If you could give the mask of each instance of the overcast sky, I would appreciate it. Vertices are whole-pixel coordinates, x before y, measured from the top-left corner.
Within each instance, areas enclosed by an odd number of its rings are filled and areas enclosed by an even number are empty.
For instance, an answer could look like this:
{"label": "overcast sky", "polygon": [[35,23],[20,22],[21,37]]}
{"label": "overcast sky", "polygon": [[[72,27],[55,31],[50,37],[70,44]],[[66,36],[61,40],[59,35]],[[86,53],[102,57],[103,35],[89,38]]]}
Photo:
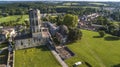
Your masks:
{"label": "overcast sky", "polygon": [[0,0],[1,1],[109,1],[118,2],[119,1],[120,3],[120,0]]}

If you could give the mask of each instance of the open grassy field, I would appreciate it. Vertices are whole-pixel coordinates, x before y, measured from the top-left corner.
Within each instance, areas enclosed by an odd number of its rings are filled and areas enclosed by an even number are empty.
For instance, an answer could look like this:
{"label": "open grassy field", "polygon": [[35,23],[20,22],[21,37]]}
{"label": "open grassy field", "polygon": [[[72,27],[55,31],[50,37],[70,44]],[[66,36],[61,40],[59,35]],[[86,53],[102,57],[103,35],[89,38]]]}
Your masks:
{"label": "open grassy field", "polygon": [[120,23],[120,22],[116,21],[111,21],[111,23]]}
{"label": "open grassy field", "polygon": [[101,3],[97,3],[93,2],[94,3],[88,3],[90,4],[97,5],[101,5],[108,6],[108,4]]}
{"label": "open grassy field", "polygon": [[23,50],[17,50],[15,53],[15,67],[62,67],[60,65],[51,53],[49,49],[46,48],[46,46],[40,46],[42,47],[32,48],[31,48]]}
{"label": "open grassy field", "polygon": [[92,8],[99,9],[99,7],[93,6],[72,6],[68,5],[64,5],[62,6],[56,6],[56,8]]}
{"label": "open grassy field", "polygon": [[63,3],[63,5],[68,5],[66,6],[75,5],[80,5],[80,3],[76,3],[72,2],[74,3]]}
{"label": "open grassy field", "polygon": [[5,22],[14,21],[18,20],[16,19],[19,18],[22,16],[22,18],[20,19],[21,20],[16,23],[23,23],[25,19],[28,19],[28,15],[23,15],[24,16],[21,15],[15,15],[13,16],[9,16],[0,18],[0,23]]}
{"label": "open grassy field", "polygon": [[107,34],[104,38],[100,38],[98,33],[96,32],[89,31],[83,30],[82,29],[83,35],[82,40],[80,40],[74,43],[66,45],[76,54],[75,56],[71,58],[66,60],[66,61],[70,67],[71,66],[76,62],[79,61],[85,62],[85,64],[79,66],[82,67],[92,67],[90,66],[95,67],[120,67],[120,38],[118,38],[114,36],[109,35]]}

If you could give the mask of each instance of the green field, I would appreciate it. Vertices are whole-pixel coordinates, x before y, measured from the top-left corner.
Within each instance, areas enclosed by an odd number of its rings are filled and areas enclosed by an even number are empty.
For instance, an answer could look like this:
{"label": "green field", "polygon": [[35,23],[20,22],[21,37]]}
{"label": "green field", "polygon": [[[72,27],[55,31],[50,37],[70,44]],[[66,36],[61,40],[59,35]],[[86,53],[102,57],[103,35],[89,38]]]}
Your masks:
{"label": "green field", "polygon": [[94,3],[90,3],[88,4],[99,5],[97,6],[101,5],[108,6],[108,4],[100,3],[96,3],[92,2]]}
{"label": "green field", "polygon": [[18,19],[16,18],[20,18],[22,16],[22,18],[20,19],[21,20],[16,23],[23,23],[24,21],[24,20],[28,19],[28,15],[13,15],[15,16],[9,16],[0,18],[0,23],[4,22],[15,21]]}
{"label": "green field", "polygon": [[74,3],[63,3],[63,5],[68,5],[66,6],[75,5],[80,5],[80,3],[76,3],[72,2]]}
{"label": "green field", "polygon": [[51,53],[50,50],[47,49],[46,46],[40,46],[42,47],[32,48],[31,48],[23,50],[17,50],[15,53],[15,67],[62,67],[60,65]]}
{"label": "green field", "polygon": [[120,23],[120,22],[116,21],[111,21],[111,23]]}
{"label": "green field", "polygon": [[66,60],[66,61],[68,64],[68,65],[72,67],[73,64],[78,61],[86,62],[86,65],[85,62],[82,66],[81,64],[80,67],[91,67],[89,66],[96,67],[120,67],[120,38],[114,37],[116,36],[107,35],[103,38],[100,38],[98,33],[96,32],[89,31],[83,30],[82,29],[83,35],[82,40],[80,40],[74,43],[66,45],[75,53],[75,56],[71,58]]}
{"label": "green field", "polygon": [[99,9],[99,7],[95,6],[74,6],[65,5],[61,6],[56,6],[56,8],[92,8]]}

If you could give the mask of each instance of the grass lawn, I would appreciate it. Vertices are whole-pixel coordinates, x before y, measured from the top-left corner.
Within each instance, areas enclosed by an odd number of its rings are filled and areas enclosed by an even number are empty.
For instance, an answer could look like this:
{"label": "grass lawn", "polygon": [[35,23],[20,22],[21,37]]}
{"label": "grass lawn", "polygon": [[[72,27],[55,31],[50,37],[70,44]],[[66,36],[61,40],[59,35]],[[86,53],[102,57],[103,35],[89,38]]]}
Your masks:
{"label": "grass lawn", "polygon": [[23,50],[17,50],[15,53],[15,67],[61,67],[59,63],[57,61],[52,54],[49,49],[46,48],[46,46],[40,46],[42,47],[32,48],[31,48]]}
{"label": "grass lawn", "polygon": [[67,45],[76,55],[73,57],[69,59],[65,60],[68,64],[70,66],[72,66],[75,62],[79,61],[86,62],[85,64],[79,66],[82,67],[91,67],[89,66],[96,67],[120,67],[120,38],[118,39],[117,37],[113,36],[107,34],[104,38],[99,38],[99,34],[96,32],[89,31],[83,30],[82,29],[83,35],[82,40],[78,40],[77,42],[70,44]]}
{"label": "grass lawn", "polygon": [[66,6],[75,5],[80,5],[80,3],[76,3],[72,2],[74,3],[63,3],[63,5],[68,5]]}
{"label": "grass lawn", "polygon": [[[13,16],[9,16],[0,18],[0,23],[3,22],[16,21],[18,17],[19,18],[22,16],[20,15],[15,15]],[[21,20],[17,23],[23,23],[25,19],[28,19],[28,15],[23,15],[22,19],[19,19]]]}
{"label": "grass lawn", "polygon": [[101,5],[108,6],[108,4],[100,3],[88,3],[90,4],[97,5]]}
{"label": "grass lawn", "polygon": [[61,6],[56,6],[56,8],[92,8],[99,9],[99,7],[93,6],[74,6],[65,5]]}
{"label": "grass lawn", "polygon": [[120,22],[116,21],[111,21],[111,23],[120,23]]}

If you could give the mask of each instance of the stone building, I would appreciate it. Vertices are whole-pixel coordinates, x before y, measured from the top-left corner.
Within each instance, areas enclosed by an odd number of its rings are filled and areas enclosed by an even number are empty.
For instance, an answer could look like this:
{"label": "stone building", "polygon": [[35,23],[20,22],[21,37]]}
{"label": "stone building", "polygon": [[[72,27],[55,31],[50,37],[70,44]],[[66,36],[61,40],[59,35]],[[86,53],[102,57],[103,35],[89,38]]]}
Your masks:
{"label": "stone building", "polygon": [[4,34],[0,34],[0,42],[3,42],[7,39],[6,38]]}
{"label": "stone building", "polygon": [[11,37],[15,37],[16,33],[14,28],[10,27],[2,27],[4,28],[0,28],[0,41],[3,41],[4,42],[7,38]]}
{"label": "stone building", "polygon": [[41,18],[40,13],[41,12],[37,9],[30,9],[29,12],[30,27],[30,33],[26,34],[19,34],[21,35],[17,34],[18,35],[14,38],[15,40],[15,47],[16,51],[18,49],[28,48],[37,46],[44,45],[46,44],[49,37],[48,29],[46,27],[42,26],[43,22],[41,22],[40,18],[41,20],[40,16]]}

